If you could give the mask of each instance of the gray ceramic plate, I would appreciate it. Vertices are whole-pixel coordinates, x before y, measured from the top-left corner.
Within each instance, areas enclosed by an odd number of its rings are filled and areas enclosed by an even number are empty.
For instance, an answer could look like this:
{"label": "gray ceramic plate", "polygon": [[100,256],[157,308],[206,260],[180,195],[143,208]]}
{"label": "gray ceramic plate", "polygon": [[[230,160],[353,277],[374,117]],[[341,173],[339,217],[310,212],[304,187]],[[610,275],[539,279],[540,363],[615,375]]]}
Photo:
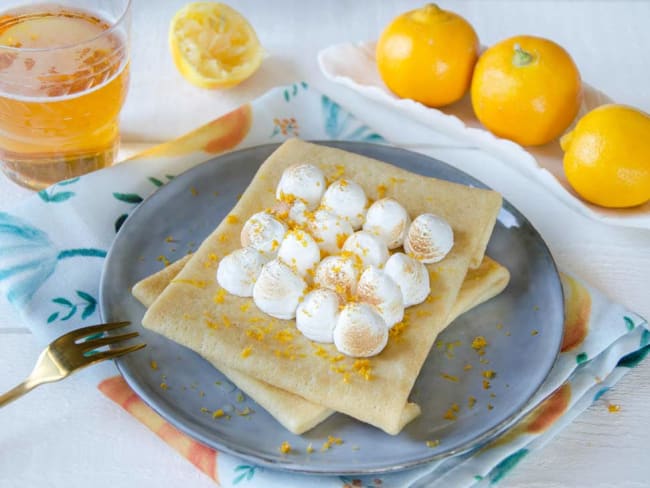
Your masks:
{"label": "gray ceramic plate", "polygon": [[[412,399],[421,405],[423,414],[405,428],[399,436],[391,436],[338,413],[301,437],[291,434],[197,354],[139,326],[145,310],[129,293],[133,283],[162,268],[159,255],[174,260],[196,248],[227,214],[260,165],[278,145],[266,145],[225,154],[176,177],[141,204],[126,221],[117,236],[105,264],[100,291],[101,311],[104,321],[131,320],[149,346],[118,361],[118,368],[130,385],[155,411],[181,430],[212,447],[238,455],[258,465],[310,473],[361,474],[398,470],[477,447],[503,430],[522,409],[543,382],[555,360],[562,339],[563,297],[558,273],[546,245],[525,217],[505,201],[489,244],[488,253],[508,268],[512,276],[509,286],[499,296],[458,318],[439,338],[439,345],[434,347],[414,387]],[[348,142],[323,143],[395,164],[413,172],[484,188],[484,184],[441,162],[422,155],[386,146]],[[473,337],[483,335],[490,344],[482,358],[470,347]],[[325,452],[319,451],[329,434],[345,441]],[[482,387],[482,372],[489,369],[497,372],[488,391]],[[231,414],[231,418],[213,419],[211,412],[220,408]],[[295,451],[288,455],[280,454],[279,445],[287,440]],[[443,418],[455,403],[459,408],[454,421]],[[470,395],[477,400],[472,409],[468,405]],[[427,441],[440,442],[436,447],[427,447]],[[317,451],[306,454],[309,442]],[[255,413],[242,416],[247,407]],[[158,364],[157,370],[151,367],[152,360]]]}

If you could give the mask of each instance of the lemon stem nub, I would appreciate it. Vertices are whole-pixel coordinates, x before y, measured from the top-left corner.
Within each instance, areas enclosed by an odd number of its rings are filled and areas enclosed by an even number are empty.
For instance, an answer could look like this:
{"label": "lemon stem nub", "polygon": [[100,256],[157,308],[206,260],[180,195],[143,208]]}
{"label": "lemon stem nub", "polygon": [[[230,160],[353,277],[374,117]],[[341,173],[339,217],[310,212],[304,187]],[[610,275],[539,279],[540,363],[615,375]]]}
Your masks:
{"label": "lemon stem nub", "polygon": [[410,13],[412,19],[417,22],[424,23],[431,22],[431,18],[440,14],[442,11],[438,5],[434,3],[429,3],[420,9],[415,10]]}
{"label": "lemon stem nub", "polygon": [[534,59],[533,55],[522,49],[519,44],[515,44],[514,48],[513,63],[516,67],[521,67],[529,65]]}
{"label": "lemon stem nub", "polygon": [[573,137],[573,131],[570,131],[561,136],[560,141],[560,145],[563,151],[568,151],[572,141]]}

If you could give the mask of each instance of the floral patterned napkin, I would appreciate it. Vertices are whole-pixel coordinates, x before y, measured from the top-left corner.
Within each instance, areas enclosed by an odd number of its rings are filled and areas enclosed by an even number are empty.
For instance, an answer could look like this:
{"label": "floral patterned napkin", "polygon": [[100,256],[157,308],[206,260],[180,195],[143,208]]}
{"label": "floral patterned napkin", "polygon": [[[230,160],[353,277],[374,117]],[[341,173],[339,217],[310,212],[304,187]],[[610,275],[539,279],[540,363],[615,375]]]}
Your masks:
{"label": "floral patterned napkin", "polygon": [[[304,82],[274,89],[262,97],[174,141],[158,146],[116,166],[57,184],[31,197],[8,213],[0,211],[0,288],[17,308],[23,320],[44,345],[69,330],[98,322],[97,298],[100,274],[104,259],[114,237],[130,212],[147,196],[178,174],[225,151],[271,142],[280,142],[289,137],[387,142],[384,138],[329,98],[311,89]],[[223,486],[315,486],[319,487],[442,486],[488,485],[496,482],[530,452],[540,448],[644,358],[650,349],[650,333],[647,322],[576,279],[563,275],[566,304],[565,336],[561,354],[550,375],[523,415],[506,434],[471,454],[454,457],[398,473],[367,477],[305,476],[256,467],[202,445],[173,428],[145,405],[120,377],[110,377],[115,369],[107,367],[94,368],[101,377],[100,390],[142,422],[210,477]]]}

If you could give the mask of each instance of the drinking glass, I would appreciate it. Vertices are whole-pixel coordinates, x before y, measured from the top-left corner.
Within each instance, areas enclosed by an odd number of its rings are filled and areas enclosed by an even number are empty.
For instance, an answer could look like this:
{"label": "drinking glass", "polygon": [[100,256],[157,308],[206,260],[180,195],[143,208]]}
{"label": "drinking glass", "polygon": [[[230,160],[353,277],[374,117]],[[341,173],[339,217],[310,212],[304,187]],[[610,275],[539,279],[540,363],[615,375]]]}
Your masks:
{"label": "drinking glass", "polygon": [[129,48],[131,16],[130,0],[58,0],[54,3],[3,0],[0,9],[0,168],[9,178],[26,187],[40,189],[62,180],[71,178],[113,164],[119,142],[119,113],[127,92],[129,76]]}

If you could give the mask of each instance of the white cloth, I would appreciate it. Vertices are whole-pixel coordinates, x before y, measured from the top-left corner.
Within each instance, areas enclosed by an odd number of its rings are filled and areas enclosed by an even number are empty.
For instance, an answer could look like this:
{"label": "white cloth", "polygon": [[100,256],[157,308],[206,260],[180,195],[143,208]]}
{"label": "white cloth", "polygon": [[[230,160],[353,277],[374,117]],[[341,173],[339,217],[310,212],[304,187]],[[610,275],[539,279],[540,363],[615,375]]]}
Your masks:
{"label": "white cloth", "polygon": [[[238,148],[299,136],[306,139],[330,139],[387,142],[384,137],[343,109],[335,101],[300,82],[274,89],[238,112],[243,122],[224,124],[218,122],[119,165],[57,184],[38,193],[10,212],[0,212],[0,287],[17,308],[25,323],[44,344],[65,332],[97,321],[97,295],[102,264],[114,236],[127,214],[150,193],[173,176],[212,157],[206,149],[214,149],[214,140],[223,140],[222,125],[239,134]],[[498,481],[528,453],[546,443],[645,356],[650,347],[650,333],[645,320],[587,287],[592,302],[589,330],[579,349],[562,354],[542,388],[528,406],[527,411],[544,404],[546,397],[561,388],[571,388],[571,398],[563,414],[542,432],[527,431],[504,442],[491,444],[475,453],[431,463],[409,471],[358,479],[367,486],[381,479],[383,486],[469,486],[477,483],[488,484]],[[266,469],[256,469],[227,454],[218,454],[219,482],[225,487],[236,486],[242,481],[242,473],[257,486],[305,486],[306,477]],[[310,476],[309,486],[335,487],[356,481],[350,477]],[[105,377],[113,371],[106,364],[94,370],[97,376]],[[226,115],[224,120],[241,120]],[[212,129],[219,137],[211,139]]]}

